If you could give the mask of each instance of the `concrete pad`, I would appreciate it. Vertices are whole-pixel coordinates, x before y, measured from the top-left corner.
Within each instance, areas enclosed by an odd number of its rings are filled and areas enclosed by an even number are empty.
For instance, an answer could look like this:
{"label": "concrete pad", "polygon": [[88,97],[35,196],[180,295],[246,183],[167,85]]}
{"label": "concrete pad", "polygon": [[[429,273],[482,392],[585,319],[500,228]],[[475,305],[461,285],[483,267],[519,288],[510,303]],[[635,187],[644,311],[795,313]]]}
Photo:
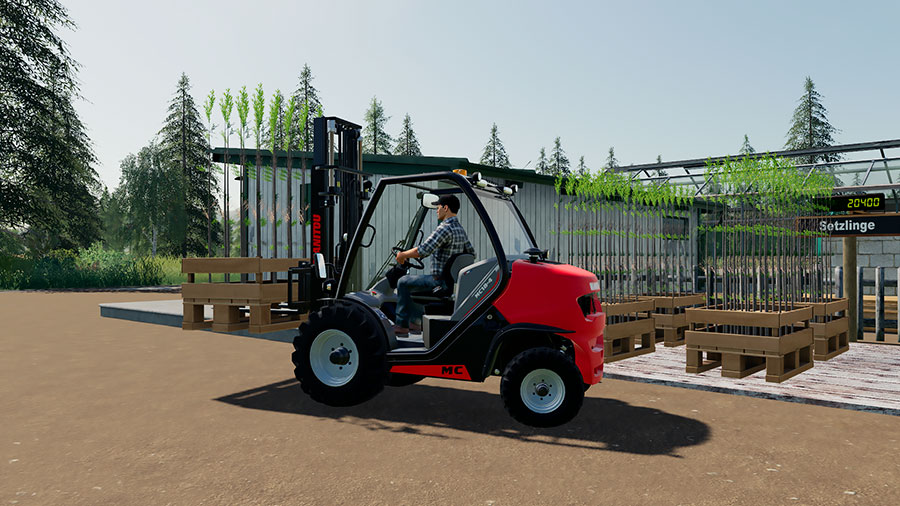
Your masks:
{"label": "concrete pad", "polygon": [[[99,304],[101,317],[106,317],[181,328],[183,319],[183,303],[181,298],[169,300],[110,303]],[[227,333],[227,334],[291,343],[297,334],[297,330],[284,330],[261,334],[252,334],[245,330],[241,330]],[[205,305],[204,310],[204,319],[213,319],[213,310],[211,305]],[[212,332],[211,328],[202,330]]]}
{"label": "concrete pad", "polygon": [[741,379],[722,378],[720,367],[698,374],[686,373],[686,350],[684,346],[669,348],[657,346],[656,352],[604,365],[604,377],[609,378],[779,400],[900,416],[900,347],[875,345],[864,343],[851,343],[849,350],[827,361],[815,361],[812,368],[781,383],[765,382],[765,369]]}
{"label": "concrete pad", "polygon": [[[684,346],[669,348],[658,345],[655,352],[604,365],[604,377],[609,378],[770,399],[826,406],[900,416],[900,347],[852,343],[850,350],[828,361],[816,361],[813,368],[779,384],[765,382],[765,370],[741,379],[721,378],[721,367],[698,374],[685,373],[686,350]],[[183,306],[180,298],[171,300],[99,304],[101,316],[154,324],[181,327]],[[231,332],[227,334],[284,342],[292,342],[297,330],[287,330],[263,334],[251,334],[246,331]],[[212,318],[212,306],[205,306],[205,318]]]}

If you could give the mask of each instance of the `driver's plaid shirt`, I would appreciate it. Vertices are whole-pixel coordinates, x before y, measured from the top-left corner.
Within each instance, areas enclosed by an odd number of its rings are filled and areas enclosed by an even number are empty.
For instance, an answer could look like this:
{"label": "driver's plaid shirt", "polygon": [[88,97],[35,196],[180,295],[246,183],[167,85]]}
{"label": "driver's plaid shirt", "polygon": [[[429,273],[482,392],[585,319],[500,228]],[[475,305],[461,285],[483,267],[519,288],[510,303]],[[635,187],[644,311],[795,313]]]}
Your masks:
{"label": "driver's plaid shirt", "polygon": [[469,241],[466,233],[455,215],[442,221],[431,235],[417,248],[420,257],[424,258],[434,253],[432,261],[432,275],[436,278],[440,278],[444,265],[453,254],[464,252],[475,254],[475,250]]}

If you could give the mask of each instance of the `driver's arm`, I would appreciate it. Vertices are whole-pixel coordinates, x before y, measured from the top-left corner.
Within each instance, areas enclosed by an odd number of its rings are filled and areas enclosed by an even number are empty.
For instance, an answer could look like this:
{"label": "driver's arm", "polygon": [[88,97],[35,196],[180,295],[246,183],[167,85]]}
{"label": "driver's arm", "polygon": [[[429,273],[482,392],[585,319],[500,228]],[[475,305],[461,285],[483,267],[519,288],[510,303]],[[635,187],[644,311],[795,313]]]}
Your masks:
{"label": "driver's arm", "polygon": [[444,227],[439,227],[416,248],[404,251],[397,254],[397,261],[402,265],[408,258],[423,258],[429,256],[436,250],[451,240],[451,233]]}
{"label": "driver's arm", "polygon": [[398,252],[396,258],[398,263],[402,265],[407,259],[412,258],[421,258],[417,247],[409,250]]}

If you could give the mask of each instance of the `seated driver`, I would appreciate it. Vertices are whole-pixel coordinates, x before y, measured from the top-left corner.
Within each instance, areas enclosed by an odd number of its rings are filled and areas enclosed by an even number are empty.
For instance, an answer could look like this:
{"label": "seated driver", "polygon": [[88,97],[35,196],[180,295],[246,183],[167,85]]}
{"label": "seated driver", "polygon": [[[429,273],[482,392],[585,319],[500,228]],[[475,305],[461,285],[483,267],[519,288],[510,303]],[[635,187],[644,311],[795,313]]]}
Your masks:
{"label": "seated driver", "polygon": [[432,234],[416,248],[397,253],[396,258],[397,262],[402,265],[410,258],[423,258],[434,254],[431,275],[406,275],[400,278],[397,285],[398,299],[396,311],[396,323],[393,328],[396,336],[408,336],[410,331],[421,332],[421,320],[424,310],[422,306],[412,301],[410,292],[420,292],[429,291],[438,286],[444,286],[440,278],[446,263],[452,255],[464,252],[475,254],[475,250],[469,241],[465,231],[456,217],[461,203],[455,195],[444,195],[439,198],[436,210],[439,224]]}

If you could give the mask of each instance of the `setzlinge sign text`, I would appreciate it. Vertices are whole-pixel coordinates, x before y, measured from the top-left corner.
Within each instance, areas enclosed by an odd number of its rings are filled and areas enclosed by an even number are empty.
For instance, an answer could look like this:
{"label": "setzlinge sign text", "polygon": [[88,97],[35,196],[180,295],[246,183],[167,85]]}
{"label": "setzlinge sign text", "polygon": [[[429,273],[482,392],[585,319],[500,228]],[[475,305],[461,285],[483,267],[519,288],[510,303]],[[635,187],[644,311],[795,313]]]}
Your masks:
{"label": "setzlinge sign text", "polygon": [[835,216],[831,216],[811,218],[798,218],[806,222],[806,227],[833,237],[878,236],[893,236],[900,235],[900,213],[880,214],[870,214]]}

